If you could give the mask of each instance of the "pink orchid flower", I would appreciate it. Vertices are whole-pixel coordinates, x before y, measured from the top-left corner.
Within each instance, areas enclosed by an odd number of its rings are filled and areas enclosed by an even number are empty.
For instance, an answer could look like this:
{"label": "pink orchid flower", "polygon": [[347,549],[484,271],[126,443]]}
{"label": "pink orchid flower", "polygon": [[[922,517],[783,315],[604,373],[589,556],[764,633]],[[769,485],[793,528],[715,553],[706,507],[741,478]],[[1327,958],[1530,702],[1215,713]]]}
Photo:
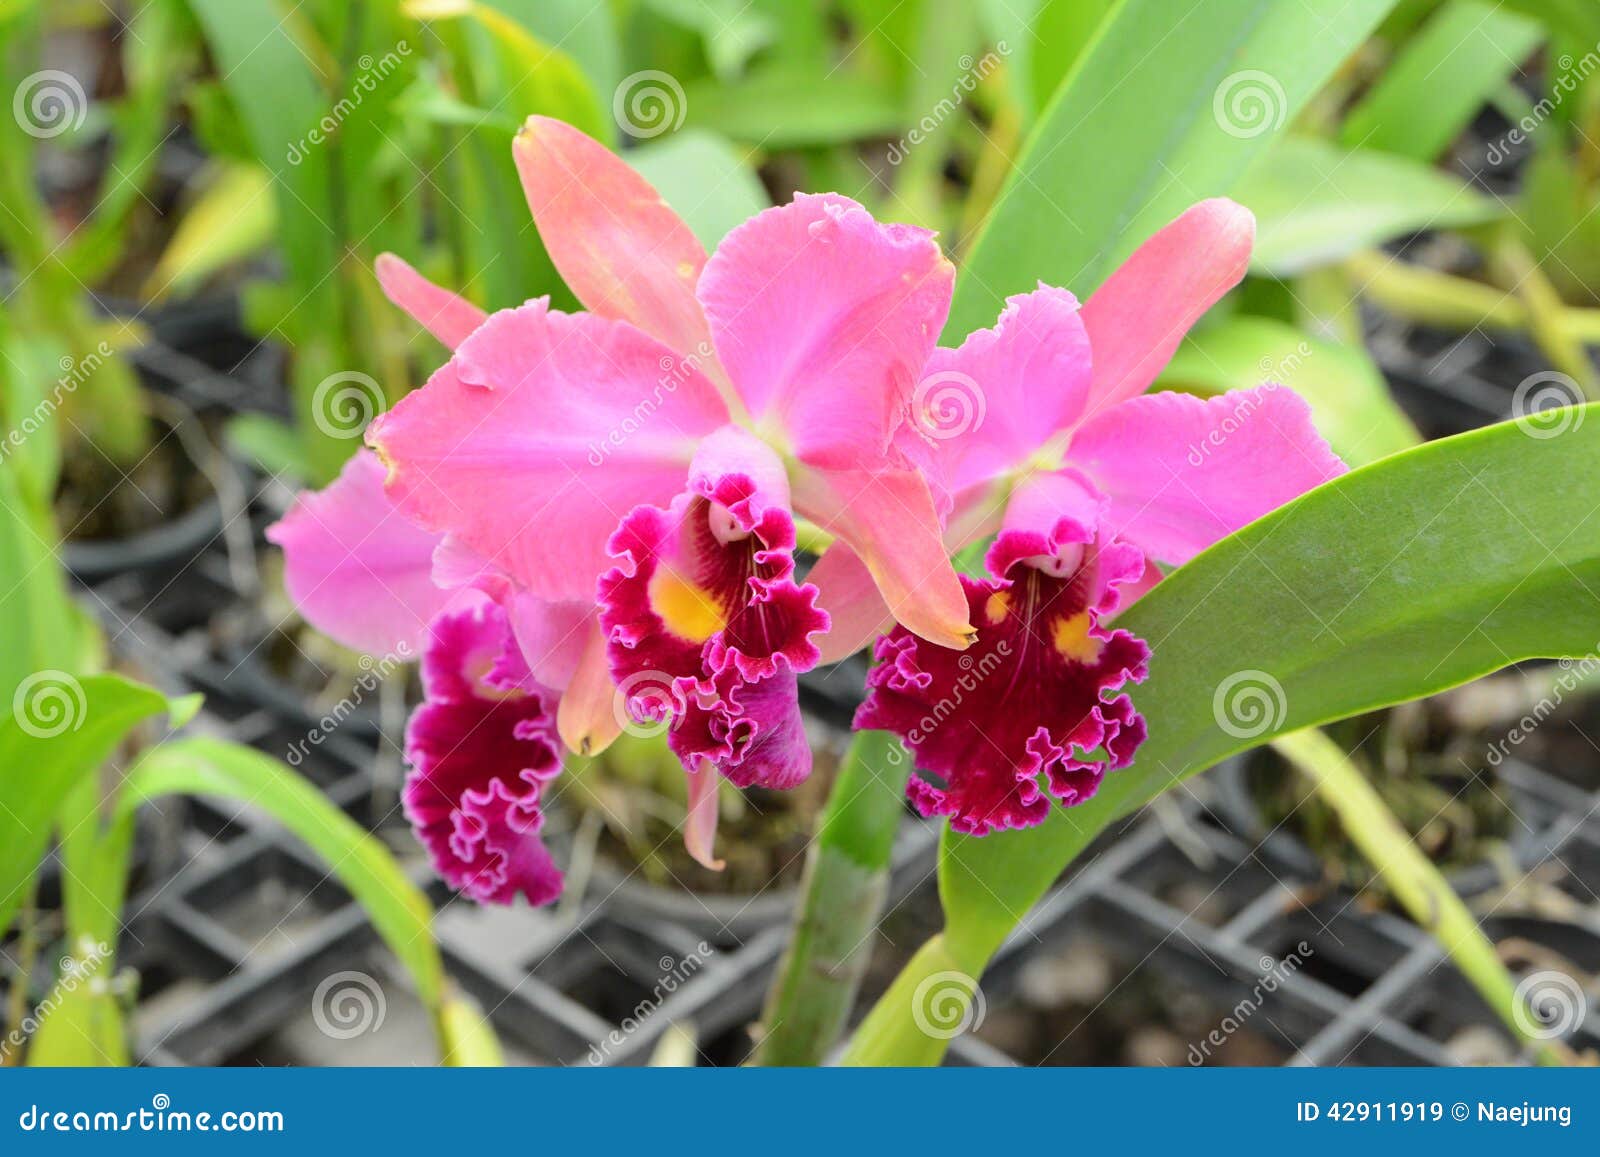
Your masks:
{"label": "pink orchid flower", "polygon": [[444,880],[480,902],[510,903],[519,891],[536,905],[553,901],[560,893],[563,878],[540,839],[544,790],[562,766],[554,716],[558,690],[570,682],[580,657],[568,640],[581,639],[581,622],[590,609],[543,605],[492,575],[442,535],[422,529],[395,509],[383,492],[384,467],[371,451],[359,451],[327,489],[300,495],[292,509],[266,533],[284,550],[286,590],[308,621],[346,647],[405,660],[421,657],[425,700],[408,721],[405,752],[411,768],[402,798],[407,817]]}
{"label": "pink orchid flower", "polygon": [[[943,788],[914,776],[908,793],[923,815],[948,815],[953,829],[974,834],[1041,823],[1054,800],[1067,807],[1091,798],[1107,772],[1130,764],[1147,728],[1121,687],[1145,679],[1151,652],[1142,640],[1105,622],[1160,579],[1155,563],[1182,564],[1208,545],[1346,469],[1312,425],[1308,404],[1289,390],[1271,384],[1207,399],[1174,393],[1144,394],[1192,324],[1244,275],[1254,234],[1252,215],[1231,201],[1211,200],[1196,205],[1145,243],[1081,308],[1069,292],[1044,286],[1009,300],[994,329],[975,332],[957,349],[938,349],[928,364],[926,399],[945,403],[906,427],[900,444],[931,478],[948,514],[951,550],[998,531],[985,561],[992,579],[962,578],[979,642],[960,655],[893,628],[874,644],[877,660],[855,726],[895,731]],[[834,547],[811,572],[835,621],[825,658],[839,658],[889,622],[851,552]]]}
{"label": "pink orchid flower", "polygon": [[[551,257],[588,312],[565,314],[541,299],[487,316],[388,257],[379,272],[389,296],[455,349],[449,362],[367,431],[388,469],[385,492],[401,513],[448,539],[541,606],[593,604],[578,668],[559,704],[558,730],[573,750],[596,751],[616,732],[617,698],[636,721],[672,719],[669,741],[691,777],[691,848],[710,864],[705,825],[715,812],[713,772],[740,786],[792,787],[810,772],[795,679],[820,659],[815,640],[830,627],[813,585],[793,578],[797,514],[851,547],[884,607],[911,632],[946,647],[966,647],[973,636],[966,599],[945,553],[933,493],[896,436],[948,312],[954,271],[928,230],[876,222],[859,204],[838,195],[801,195],[738,226],[710,257],[643,179],[604,147],[563,123],[532,117],[513,150],[533,214]],[[582,677],[605,663],[610,680]]]}

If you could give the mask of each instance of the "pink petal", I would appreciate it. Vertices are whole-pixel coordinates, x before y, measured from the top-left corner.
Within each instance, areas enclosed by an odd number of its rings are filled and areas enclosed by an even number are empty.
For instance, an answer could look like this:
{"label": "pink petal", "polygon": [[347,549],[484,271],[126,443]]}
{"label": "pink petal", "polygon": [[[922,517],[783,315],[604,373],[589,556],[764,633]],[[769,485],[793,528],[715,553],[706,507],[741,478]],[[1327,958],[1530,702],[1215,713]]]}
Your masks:
{"label": "pink petal", "polygon": [[383,493],[384,468],[374,453],[361,449],[348,461],[338,478],[323,490],[302,492],[289,512],[266,531],[268,539],[281,547],[285,555],[285,586],[293,602],[311,625],[347,647],[375,654],[420,654],[430,620],[447,608],[458,609],[485,601],[477,590],[447,591],[434,585],[431,561],[441,536],[421,528],[400,513]]}
{"label": "pink petal", "polygon": [[684,828],[685,846],[692,858],[709,870],[720,871],[725,867],[725,861],[714,856],[714,846],[719,817],[718,800],[719,777],[710,763],[706,762],[694,769],[686,769],[688,785],[688,797]]}
{"label": "pink petal", "polygon": [[1075,296],[1042,284],[1033,293],[1010,297],[994,328],[973,331],[957,350],[935,349],[913,394],[909,417],[897,441],[950,496],[1019,467],[1047,441],[1076,422],[1086,405],[1091,373],[1090,345]]}
{"label": "pink petal", "polygon": [[591,610],[585,617],[586,627],[579,659],[559,704],[557,714],[557,731],[564,745],[575,754],[587,756],[603,752],[620,734],[625,716],[609,671],[605,639],[597,618]]}
{"label": "pink petal", "polygon": [[955,272],[929,231],[909,226],[879,224],[858,204],[839,195],[798,195],[790,205],[765,210],[729,233],[705,267],[698,290],[719,359],[758,426],[780,430],[790,449],[809,463],[831,467],[859,467],[880,462],[947,316]]}
{"label": "pink petal", "polygon": [[894,618],[910,631],[938,645],[959,650],[971,644],[974,633],[969,619],[966,598],[940,538],[940,521],[924,476],[914,470],[822,470],[801,468],[794,477],[796,507],[821,528],[850,546],[863,562]]}
{"label": "pink petal", "polygon": [[1254,217],[1247,209],[1227,199],[1217,198],[1199,202],[1151,237],[1123,263],[1085,303],[1082,314],[1093,352],[1094,369],[1088,413],[1101,414],[1116,403],[1142,394],[1164,368],[1190,327],[1245,275],[1255,232]]}
{"label": "pink petal", "polygon": [[688,227],[638,173],[600,143],[561,121],[532,115],[514,141],[513,154],[526,197],[546,249],[568,286],[587,309],[604,317],[626,321],[681,354],[710,357],[710,337],[694,289],[707,258],[703,248]]}
{"label": "pink petal", "polygon": [[839,542],[829,547],[807,575],[807,581],[818,588],[817,604],[830,616],[831,628],[817,640],[822,664],[838,662],[871,643],[877,636],[891,630],[894,620],[867,567],[847,544]]}
{"label": "pink petal", "polygon": [[382,253],[375,260],[374,269],[381,288],[390,301],[409,315],[448,348],[455,349],[487,316],[484,311],[462,297],[427,280],[404,260],[390,253]]}
{"label": "pink petal", "polygon": [[1180,564],[1214,542],[1347,469],[1312,425],[1309,406],[1289,389],[1271,384],[1205,399],[1179,393],[1158,393],[1126,401],[1085,424],[1074,436],[1068,452],[1069,463],[1082,469],[1111,501],[1109,520],[1113,531],[1164,562]]}
{"label": "pink petal", "polygon": [[593,601],[548,602],[518,587],[515,580],[455,537],[447,534],[433,554],[433,580],[441,588],[476,587],[502,607],[533,677],[542,685],[560,692],[573,678],[592,624]]}
{"label": "pink petal", "polygon": [[587,314],[565,315],[541,299],[492,315],[423,388],[408,395],[369,427],[368,438],[389,466],[388,493],[399,508],[424,526],[451,533],[539,597],[554,602],[592,599],[595,579],[611,565],[604,544],[622,517],[642,500],[664,503],[679,492],[697,440],[726,421],[725,410],[709,380],[633,327]]}
{"label": "pink petal", "polygon": [[1005,513],[1002,530],[986,554],[985,564],[992,575],[1013,577],[1017,566],[1026,564],[1057,578],[1075,574],[1076,595],[1098,615],[1108,615],[1128,602],[1123,589],[1138,581],[1146,571],[1146,560],[1140,548],[1115,538],[1107,515],[1111,502],[1080,472],[1070,469],[1031,474],[1014,489]]}

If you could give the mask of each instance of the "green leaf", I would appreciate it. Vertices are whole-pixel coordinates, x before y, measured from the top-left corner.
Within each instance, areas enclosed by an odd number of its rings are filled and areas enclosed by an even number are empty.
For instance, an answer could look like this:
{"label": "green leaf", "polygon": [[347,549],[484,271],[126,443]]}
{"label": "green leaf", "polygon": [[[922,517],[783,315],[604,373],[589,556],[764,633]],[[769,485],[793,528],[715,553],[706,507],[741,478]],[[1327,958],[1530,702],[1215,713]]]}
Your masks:
{"label": "green leaf", "polygon": [[1029,830],[975,838],[945,834],[940,869],[947,944],[974,975],[1068,863],[1111,821],[1228,756],[1281,734],[1435,693],[1524,659],[1591,656],[1600,642],[1600,524],[1592,502],[1600,444],[1600,405],[1552,411],[1537,424],[1503,423],[1403,452],[1328,483],[1215,545],[1167,578],[1119,618],[1118,624],[1148,641],[1153,653],[1150,678],[1132,694],[1151,731],[1132,767],[1110,774],[1096,797]]}
{"label": "green leaf", "polygon": [[477,1003],[461,992],[452,989],[446,991],[438,1020],[442,1039],[441,1062],[446,1067],[501,1067],[504,1063],[503,1053],[491,1024]]}
{"label": "green leaf", "polygon": [[1558,32],[1578,43],[1588,46],[1600,42],[1600,9],[1590,0],[1502,0],[1502,6],[1506,9],[1524,14],[1539,21],[1552,31]]}
{"label": "green leaf", "polygon": [[431,21],[467,19],[485,31],[499,58],[501,84],[493,91],[479,92],[480,102],[495,108],[509,101],[519,123],[523,114],[537,112],[567,121],[593,137],[608,142],[614,137],[609,117],[603,113],[596,96],[582,70],[565,52],[546,42],[496,6],[471,0],[406,0],[405,11],[415,19]]}
{"label": "green leaf", "polygon": [[747,0],[644,0],[650,8],[672,22],[696,32],[702,40],[708,62],[719,77],[731,78],[737,75],[753,55],[771,43],[777,32],[777,21]]}
{"label": "green leaf", "polygon": [[406,876],[388,850],[298,775],[276,759],[240,745],[204,738],[190,738],[168,743],[147,753],[127,776],[119,802],[119,816],[128,823],[139,803],[174,794],[212,795],[239,801],[267,812],[321,856],[331,870],[367,912],[381,938],[412,974],[420,1000],[437,1014],[443,995],[443,969],[431,932],[432,908],[425,896]]}
{"label": "green leaf", "polygon": [[1030,290],[1038,279],[1067,287],[1084,299],[1144,240],[1198,199],[1225,193],[1393,4],[1393,0],[1352,0],[1331,11],[1264,0],[1208,0],[1176,6],[1164,0],[1120,0],[1042,114],[964,266],[946,332],[955,341],[973,329],[992,325],[1006,296]]}
{"label": "green leaf", "polygon": [[29,1040],[26,1059],[30,1067],[126,1067],[131,1063],[122,1008],[115,993],[104,983],[96,984],[95,980],[109,981],[110,976],[101,976],[98,968],[94,975],[87,975],[69,985],[64,979],[58,979],[47,1000],[51,1003],[47,1011],[43,1006],[32,1014],[37,1023],[36,1031]]}
{"label": "green leaf", "polygon": [[1395,154],[1421,161],[1432,161],[1446,150],[1543,39],[1542,29],[1533,21],[1504,10],[1503,4],[1472,0],[1452,0],[1431,17],[1425,26],[1402,47],[1376,84],[1346,118],[1340,138],[1346,146]]}
{"label": "green leaf", "polygon": [[110,674],[78,678],[63,670],[42,669],[29,674],[10,696],[11,711],[0,719],[0,934],[8,927],[47,848],[56,814],[70,791],[103,763],[137,723],[168,708],[168,699],[153,689]]}
{"label": "green leaf", "polygon": [[1278,143],[1240,179],[1232,195],[1257,215],[1258,231],[1251,264],[1255,270],[1284,278],[1341,259],[1350,253],[1425,229],[1456,228],[1499,218],[1505,211],[1500,203],[1474,192],[1454,178],[1414,161],[1370,151],[1348,151],[1319,139],[1291,136]]}
{"label": "green leaf", "polygon": [[1196,329],[1187,337],[1159,379],[1158,386],[1208,396],[1272,381],[1294,390],[1311,404],[1315,426],[1349,465],[1362,465],[1417,445],[1422,438],[1391,397],[1385,379],[1363,350],[1305,334],[1287,323],[1263,317],[1238,316]]}
{"label": "green leaf", "polygon": [[609,94],[616,88],[621,76],[621,52],[611,6],[587,0],[485,0],[492,6],[526,27],[546,43],[560,46],[580,68],[596,93]]}
{"label": "green leaf", "polygon": [[904,111],[893,89],[863,76],[841,72],[820,85],[813,73],[787,67],[771,67],[754,73],[738,83],[705,81],[685,86],[682,105],[688,125],[710,129],[738,141],[768,149],[784,149],[845,143],[878,136],[892,136],[900,132]]}
{"label": "green leaf", "polygon": [[771,204],[763,186],[749,165],[745,152],[717,135],[699,130],[687,129],[627,151],[621,155],[644,176],[686,223],[709,252],[731,229]]}

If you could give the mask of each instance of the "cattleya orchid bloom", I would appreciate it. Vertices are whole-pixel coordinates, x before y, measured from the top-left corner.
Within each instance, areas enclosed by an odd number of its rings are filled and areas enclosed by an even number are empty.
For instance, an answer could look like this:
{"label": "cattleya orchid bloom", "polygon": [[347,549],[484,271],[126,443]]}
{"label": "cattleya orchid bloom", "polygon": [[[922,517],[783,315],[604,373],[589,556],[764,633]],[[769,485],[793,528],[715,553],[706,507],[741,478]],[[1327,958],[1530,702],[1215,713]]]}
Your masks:
{"label": "cattleya orchid bloom", "polygon": [[[709,256],[645,181],[601,145],[562,123],[532,117],[513,153],[548,253],[587,312],[565,314],[541,299],[489,315],[387,254],[376,265],[383,290],[453,352],[444,367],[368,429],[369,444],[326,491],[304,496],[270,534],[286,550],[288,590],[309,620],[343,643],[374,652],[421,646],[425,700],[408,724],[406,811],[443,877],[480,901],[552,900],[562,879],[538,836],[560,749],[599,751],[628,720],[673,722],[669,738],[689,777],[688,849],[711,867],[718,783],[792,787],[811,771],[798,705],[796,676],[887,631],[858,724],[900,731],[946,787],[914,781],[917,804],[971,832],[1038,821],[1047,809],[1038,772],[1063,803],[1088,798],[1106,767],[1126,764],[1145,731],[1126,696],[1104,697],[1145,674],[1148,647],[1102,621],[1159,575],[1150,559],[1176,562],[1341,468],[1310,428],[1303,402],[1264,392],[1257,417],[1201,463],[1209,472],[1180,477],[1182,452],[1208,438],[1233,405],[1172,396],[1138,399],[1191,323],[1241,276],[1249,245],[1249,215],[1221,201],[1201,205],[1147,244],[1081,311],[1072,295],[1041,286],[956,350],[934,348],[948,309],[954,273],[928,231],[879,223],[847,197],[801,195],[742,224]],[[917,409],[928,385],[953,381],[980,390],[989,419],[955,431],[929,426]],[[932,701],[970,658],[975,632],[1009,665],[951,713]],[[956,577],[946,550],[998,529],[987,582]],[[794,576],[798,515],[836,540],[803,583]]]}
{"label": "cattleya orchid bloom", "polygon": [[[895,627],[879,638],[857,727],[895,731],[943,788],[913,776],[907,793],[923,815],[948,815],[953,829],[974,834],[1041,823],[1053,799],[1068,807],[1091,798],[1107,772],[1130,764],[1147,728],[1121,687],[1146,678],[1151,649],[1107,620],[1159,580],[1156,562],[1179,565],[1215,541],[1346,469],[1313,427],[1306,402],[1274,383],[1207,399],[1172,392],[1142,396],[1194,321],[1243,276],[1255,230],[1249,211],[1227,200],[1202,201],[1150,239],[1081,307],[1070,293],[1045,286],[1010,299],[995,328],[974,333],[957,349],[936,351],[928,380],[972,393],[951,411],[964,419],[949,427],[926,415],[902,431],[902,447],[924,468],[949,515],[951,549],[998,531],[985,560],[991,578],[962,578],[979,641],[959,656]],[[838,587],[854,596],[830,603],[838,622],[829,657],[838,657],[887,620],[850,553],[835,547],[811,575],[826,593]]]}
{"label": "cattleya orchid bloom", "polygon": [[[515,159],[546,249],[588,312],[565,314],[541,299],[485,317],[390,257],[379,272],[388,294],[455,349],[447,364],[367,430],[387,469],[385,493],[403,515],[439,534],[538,608],[592,606],[578,633],[580,655],[558,709],[558,731],[574,751],[595,751],[616,734],[620,713],[639,721],[672,718],[669,741],[691,778],[690,850],[709,865],[716,774],[740,786],[791,787],[812,769],[798,706],[797,676],[818,662],[816,640],[830,625],[812,584],[794,580],[797,513],[853,548],[881,601],[905,628],[944,647],[964,648],[973,636],[966,598],[944,551],[934,494],[896,437],[949,309],[954,271],[928,230],[876,222],[859,204],[838,195],[801,195],[736,227],[710,255],[640,176],[604,147],[563,123],[533,117],[515,143]],[[535,633],[512,613],[517,638]]]}

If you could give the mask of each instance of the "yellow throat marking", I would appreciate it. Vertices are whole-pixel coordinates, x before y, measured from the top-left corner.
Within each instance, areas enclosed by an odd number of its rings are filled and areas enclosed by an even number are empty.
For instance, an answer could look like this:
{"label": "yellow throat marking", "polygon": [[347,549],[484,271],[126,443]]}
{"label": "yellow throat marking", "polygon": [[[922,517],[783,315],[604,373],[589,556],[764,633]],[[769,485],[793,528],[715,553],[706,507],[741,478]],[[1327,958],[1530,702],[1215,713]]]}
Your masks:
{"label": "yellow throat marking", "polygon": [[650,606],[673,634],[696,643],[703,642],[727,626],[726,611],[711,593],[687,580],[668,568],[662,567],[651,576],[648,585],[648,597]]}
{"label": "yellow throat marking", "polygon": [[1057,619],[1052,628],[1052,641],[1058,652],[1067,659],[1083,663],[1092,663],[1099,658],[1103,643],[1089,634],[1091,620],[1087,611],[1073,616]]}

